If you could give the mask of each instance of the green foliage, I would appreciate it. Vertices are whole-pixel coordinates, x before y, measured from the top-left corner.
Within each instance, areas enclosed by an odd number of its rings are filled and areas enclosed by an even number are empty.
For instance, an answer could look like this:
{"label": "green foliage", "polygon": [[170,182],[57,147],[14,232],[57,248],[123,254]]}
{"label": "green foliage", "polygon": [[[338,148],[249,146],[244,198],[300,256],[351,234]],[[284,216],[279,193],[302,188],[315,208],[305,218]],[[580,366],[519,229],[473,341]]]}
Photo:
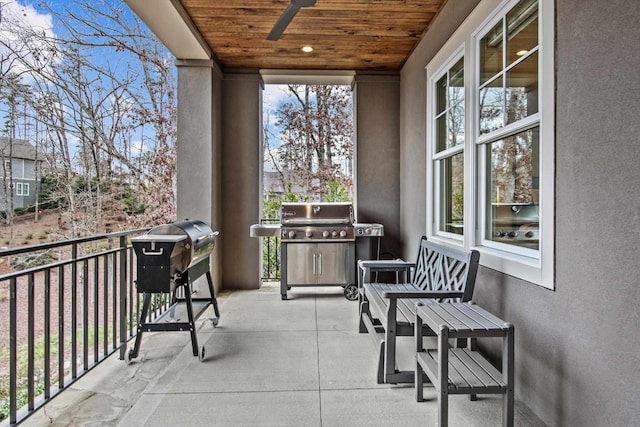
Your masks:
{"label": "green foliage", "polygon": [[61,180],[56,175],[47,175],[41,179],[41,186],[39,196],[39,204],[43,206],[43,208],[54,208],[61,207],[66,205],[65,199],[62,195],[61,191],[62,185]]}
{"label": "green foliage", "polygon": [[72,184],[74,192],[78,194],[89,192],[96,192],[98,188],[99,182],[98,177],[92,177],[88,182],[85,176],[80,175],[76,177]]}
{"label": "green foliage", "polygon": [[308,195],[297,194],[292,191],[292,183],[287,183],[287,187],[284,194],[278,196],[272,193],[268,199],[264,200],[263,205],[263,211],[262,218],[267,218],[278,219],[280,214],[280,207],[283,202],[305,202],[309,200]]}
{"label": "green foliage", "polygon": [[[18,347],[17,367],[18,375],[16,408],[20,408],[27,404],[28,394],[27,382],[28,362],[28,347],[26,344]],[[0,377],[0,423],[9,416],[10,401],[9,396],[9,374]],[[58,367],[56,362],[58,358],[59,340],[58,335],[51,335],[50,346],[50,356],[53,363],[51,369],[52,374],[57,372]],[[45,354],[44,339],[37,339],[34,348],[34,361],[36,366],[42,366]],[[89,328],[88,333],[88,339],[86,345],[89,347],[93,347],[96,341],[103,338],[105,334],[104,328],[99,327],[97,335],[94,329]],[[37,369],[35,373],[36,379],[34,386],[34,392],[36,396],[44,393],[44,376],[41,369]],[[9,360],[9,350],[6,346],[0,349],[0,360],[5,361]],[[111,326],[105,331],[110,343],[113,337],[113,332]],[[82,331],[77,334],[77,342],[82,343],[83,338]],[[65,340],[65,347],[70,346],[70,340]],[[57,376],[50,379],[54,383],[58,381]]]}
{"label": "green foliage", "polygon": [[36,251],[21,255],[17,255],[14,260],[13,267],[18,270],[22,270],[35,267],[47,265],[52,263],[56,260],[51,256],[50,251]]}
{"label": "green foliage", "polygon": [[335,177],[331,177],[325,182],[324,189],[324,202],[346,202],[350,201],[349,196],[347,190],[343,184],[341,180]]}
{"label": "green foliage", "polygon": [[125,212],[130,215],[134,215],[141,214],[145,212],[145,206],[143,202],[139,200],[137,196],[131,187],[128,187],[124,195]]}

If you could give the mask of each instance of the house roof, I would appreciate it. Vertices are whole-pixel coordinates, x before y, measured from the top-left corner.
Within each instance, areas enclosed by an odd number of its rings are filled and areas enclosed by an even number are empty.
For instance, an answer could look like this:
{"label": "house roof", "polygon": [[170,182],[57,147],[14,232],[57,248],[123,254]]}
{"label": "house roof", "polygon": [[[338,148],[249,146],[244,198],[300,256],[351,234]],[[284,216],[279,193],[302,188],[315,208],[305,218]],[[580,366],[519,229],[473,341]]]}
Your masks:
{"label": "house roof", "polygon": [[17,159],[36,160],[36,148],[28,141],[20,139],[10,139],[6,137],[0,137],[0,151],[2,154],[3,158],[9,158],[10,154],[12,158]]}
{"label": "house roof", "polygon": [[[301,7],[276,41],[267,40],[268,35],[285,10],[292,4],[313,3],[301,0],[250,0],[240,1],[218,0],[124,0],[137,13],[178,59],[215,59],[221,67],[234,69],[315,70],[398,71],[425,34],[447,0],[317,0],[313,6]],[[313,52],[307,54],[300,49],[304,46],[313,46]]]}

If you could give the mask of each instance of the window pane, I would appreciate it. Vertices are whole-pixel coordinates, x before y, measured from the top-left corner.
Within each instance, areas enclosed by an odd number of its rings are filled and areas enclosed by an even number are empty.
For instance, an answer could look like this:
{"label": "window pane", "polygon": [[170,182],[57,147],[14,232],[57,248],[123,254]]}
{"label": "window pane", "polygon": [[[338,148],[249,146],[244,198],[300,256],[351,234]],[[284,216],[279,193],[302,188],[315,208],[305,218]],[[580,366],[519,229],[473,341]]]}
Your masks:
{"label": "window pane", "polygon": [[461,58],[451,69],[449,72],[449,91],[450,105],[460,102],[464,100],[464,58]]}
{"label": "window pane", "polygon": [[436,115],[440,114],[440,113],[444,112],[447,107],[447,75],[445,74],[436,84]]}
{"label": "window pane", "polygon": [[480,90],[480,134],[484,134],[503,127],[504,123],[504,96],[503,79],[500,77],[491,82],[491,83]]}
{"label": "window pane", "polygon": [[435,142],[436,152],[440,152],[460,144],[464,144],[464,133],[465,121],[464,112],[464,59],[460,58],[436,84],[435,92],[437,97],[436,106],[436,116],[435,120],[436,132],[436,140]]}
{"label": "window pane", "polygon": [[538,112],[538,54],[536,52],[513,68],[507,74],[506,96],[507,108],[507,124],[517,121]]}
{"label": "window pane", "polygon": [[508,13],[506,18],[508,31],[507,52],[507,64],[511,64],[534,48],[538,45],[538,8],[536,0],[526,0],[521,2]]}
{"label": "window pane", "polygon": [[440,160],[440,219],[439,230],[462,235],[464,230],[463,227],[464,223],[463,219],[464,207],[464,153],[459,153],[448,158]]}
{"label": "window pane", "polygon": [[503,70],[503,22],[501,21],[493,27],[480,41],[480,85],[484,84],[494,76]]}
{"label": "window pane", "polygon": [[464,144],[465,116],[464,103],[460,102],[452,107],[450,114],[450,143],[449,147]]}
{"label": "window pane", "polygon": [[539,250],[539,128],[531,129],[489,144],[487,152],[487,165],[489,169],[487,187],[487,195],[489,199],[487,205],[486,239],[533,249]]}
{"label": "window pane", "polygon": [[448,114],[444,114],[436,119],[436,153],[445,150],[448,146],[448,142],[447,122]]}

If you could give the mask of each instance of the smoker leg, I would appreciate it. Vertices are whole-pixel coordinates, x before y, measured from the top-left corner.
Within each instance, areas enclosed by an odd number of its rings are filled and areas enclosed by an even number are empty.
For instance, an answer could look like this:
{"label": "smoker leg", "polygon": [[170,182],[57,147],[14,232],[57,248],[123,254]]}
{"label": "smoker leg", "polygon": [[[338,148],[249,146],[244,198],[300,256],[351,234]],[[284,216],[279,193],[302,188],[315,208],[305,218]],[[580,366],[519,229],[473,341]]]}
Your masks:
{"label": "smoker leg", "polygon": [[198,356],[199,354],[197,336],[196,332],[195,321],[192,304],[191,291],[191,287],[189,281],[185,285],[185,300],[188,317],[189,329],[191,336],[193,355]]}
{"label": "smoker leg", "polygon": [[220,316],[217,300],[214,289],[212,278],[209,270],[208,272],[207,270],[206,275],[209,289],[211,297],[211,302],[213,306],[215,315],[218,319]]}
{"label": "smoker leg", "polygon": [[142,312],[139,319],[137,326],[137,331],[135,343],[132,351],[127,355],[127,359],[130,360],[137,357],[138,355],[142,339],[143,331],[143,326],[146,320],[150,306],[151,299],[152,293],[143,293],[143,305]]}

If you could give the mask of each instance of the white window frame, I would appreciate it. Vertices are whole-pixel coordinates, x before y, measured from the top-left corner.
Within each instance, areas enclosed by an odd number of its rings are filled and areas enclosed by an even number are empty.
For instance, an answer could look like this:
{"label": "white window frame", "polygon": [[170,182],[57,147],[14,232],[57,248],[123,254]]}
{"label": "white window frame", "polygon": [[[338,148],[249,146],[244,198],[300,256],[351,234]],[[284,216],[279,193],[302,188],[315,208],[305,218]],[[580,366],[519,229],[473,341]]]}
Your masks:
{"label": "white window frame", "polygon": [[[464,153],[465,173],[465,182],[467,177],[466,174],[466,144],[454,146],[438,152],[435,141],[437,130],[433,125],[435,116],[437,96],[433,96],[428,104],[427,111],[427,118],[430,130],[430,139],[432,142],[430,146],[427,173],[433,177],[433,185],[428,187],[427,200],[433,200],[432,204],[433,208],[432,212],[433,218],[429,223],[433,225],[433,234],[454,240],[462,241],[467,230],[466,215],[464,215],[465,221],[463,234],[460,235],[440,230],[441,218],[441,198],[439,192],[441,188],[440,173],[440,160],[452,157],[454,155],[460,153]],[[429,90],[434,90],[438,82],[460,59],[464,57],[464,46],[460,46],[438,70],[428,80]],[[466,107],[467,85],[465,82],[465,116],[466,114]],[[465,140],[467,137],[468,127],[465,119]],[[466,83],[467,73],[466,64],[465,62],[464,77]],[[465,210],[466,208],[466,193],[465,195]]]}
{"label": "white window frame", "polygon": [[29,196],[29,183],[24,183],[18,182],[20,183],[16,183],[16,196]]}
{"label": "white window frame", "polygon": [[[540,180],[539,184],[540,240],[539,250],[524,250],[513,245],[496,244],[482,240],[485,218],[484,199],[484,169],[480,164],[484,159],[486,137],[479,136],[478,109],[479,55],[478,42],[490,27],[503,18],[519,0],[483,0],[472,12],[427,66],[427,164],[427,200],[432,201],[427,208],[427,234],[429,238],[443,243],[468,249],[474,248],[481,252],[480,264],[484,266],[541,286],[550,289],[555,289],[554,262],[554,230],[555,138],[554,119],[555,93],[554,62],[554,0],[538,0],[539,32],[539,64],[538,83],[540,92],[538,113],[519,121],[516,127],[521,128],[523,123],[540,124]],[[452,236],[439,232],[438,219],[439,200],[437,171],[434,165],[434,148],[433,109],[435,105],[434,84],[463,50],[465,61],[465,136],[464,159],[465,164],[464,217],[464,237]],[[514,128],[510,124],[498,131],[505,134]]]}

